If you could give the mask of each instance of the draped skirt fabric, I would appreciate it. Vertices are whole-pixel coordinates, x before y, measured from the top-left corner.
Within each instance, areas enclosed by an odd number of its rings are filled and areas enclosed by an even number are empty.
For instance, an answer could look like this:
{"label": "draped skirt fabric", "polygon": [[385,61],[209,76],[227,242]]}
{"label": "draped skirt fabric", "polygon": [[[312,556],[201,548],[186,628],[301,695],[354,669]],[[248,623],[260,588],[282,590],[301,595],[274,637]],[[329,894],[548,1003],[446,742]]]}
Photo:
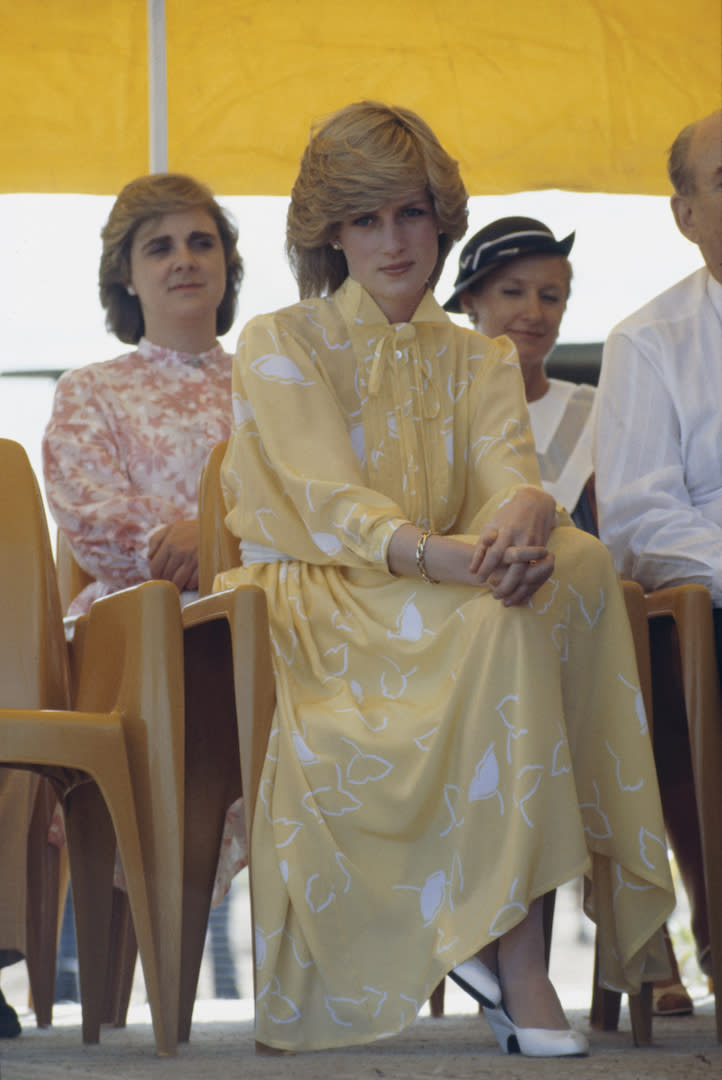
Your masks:
{"label": "draped skirt fabric", "polygon": [[277,707],[254,818],[252,852],[258,1040],[279,1048],[309,1049],[365,1042],[396,1033],[413,1019],[435,986],[450,969],[523,919],[532,900],[582,872],[587,877],[586,910],[600,926],[600,971],[603,984],[635,990],[643,976],[665,971],[657,931],[674,904],[650,740],[621,589],[606,551],[596,540],[571,528],[557,528],[549,543],[556,556],[556,572],[527,606],[506,608],[485,590],[430,585],[377,572],[282,562],[236,569],[218,579],[217,588],[250,581],[263,585],[268,598],[277,686]]}

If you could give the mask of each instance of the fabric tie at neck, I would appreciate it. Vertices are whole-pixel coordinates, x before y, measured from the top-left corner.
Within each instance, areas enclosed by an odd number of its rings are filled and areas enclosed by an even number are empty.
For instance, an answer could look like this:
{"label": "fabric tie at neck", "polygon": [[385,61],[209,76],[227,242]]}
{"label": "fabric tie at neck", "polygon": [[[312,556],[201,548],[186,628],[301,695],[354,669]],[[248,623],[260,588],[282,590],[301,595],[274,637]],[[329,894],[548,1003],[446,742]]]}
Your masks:
{"label": "fabric tie at neck", "polygon": [[390,326],[383,331],[376,344],[369,377],[368,388],[369,395],[377,397],[382,384],[388,362],[391,356],[401,361],[405,352],[414,369],[414,375],[422,402],[423,418],[430,419],[438,415],[440,404],[438,389],[432,380],[432,369],[428,357],[422,356],[418,344],[416,329],[413,323],[402,323]]}

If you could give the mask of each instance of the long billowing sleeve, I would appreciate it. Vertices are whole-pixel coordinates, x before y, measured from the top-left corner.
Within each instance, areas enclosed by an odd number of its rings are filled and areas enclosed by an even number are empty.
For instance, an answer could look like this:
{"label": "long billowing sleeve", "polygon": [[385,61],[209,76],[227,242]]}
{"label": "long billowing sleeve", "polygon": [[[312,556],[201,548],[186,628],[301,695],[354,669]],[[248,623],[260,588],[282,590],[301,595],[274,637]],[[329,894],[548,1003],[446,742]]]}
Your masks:
{"label": "long billowing sleeve", "polygon": [[243,539],[275,547],[295,559],[320,564],[339,562],[353,566],[385,563],[385,551],[393,531],[406,520],[399,506],[382,493],[371,490],[365,482],[337,396],[307,347],[280,318],[269,316],[254,320],[243,332],[233,376],[234,436],[224,469],[230,512],[227,523]]}

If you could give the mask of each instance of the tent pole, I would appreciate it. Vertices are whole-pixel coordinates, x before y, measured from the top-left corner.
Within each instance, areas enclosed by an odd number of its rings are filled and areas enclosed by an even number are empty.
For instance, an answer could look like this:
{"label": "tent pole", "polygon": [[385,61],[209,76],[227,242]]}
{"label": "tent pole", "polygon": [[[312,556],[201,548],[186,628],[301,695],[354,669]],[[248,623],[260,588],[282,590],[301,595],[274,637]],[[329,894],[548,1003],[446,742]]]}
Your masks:
{"label": "tent pole", "polygon": [[147,0],[149,113],[149,158],[150,172],[168,172],[168,124],[165,11],[165,0]]}

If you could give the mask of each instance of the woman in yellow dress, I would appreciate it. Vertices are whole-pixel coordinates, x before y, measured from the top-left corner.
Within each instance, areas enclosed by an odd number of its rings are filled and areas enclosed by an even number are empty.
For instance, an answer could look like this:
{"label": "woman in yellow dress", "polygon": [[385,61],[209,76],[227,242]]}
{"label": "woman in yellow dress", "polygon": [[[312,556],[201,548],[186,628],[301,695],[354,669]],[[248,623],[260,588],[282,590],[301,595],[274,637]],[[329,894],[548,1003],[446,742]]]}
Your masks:
{"label": "woman in yellow dress", "polygon": [[216,578],[216,589],[250,582],[264,587],[268,602],[278,700],[252,830],[257,1039],[272,1048],[300,1050],[363,1043],[396,1033],[412,1021],[439,980],[449,973],[482,1003],[503,1050],[536,1055],[586,1054],[587,1039],[570,1028],[544,966],[541,897],[582,872],[588,879],[587,910],[600,927],[601,977],[607,985],[633,990],[665,964],[658,930],[674,905],[655,772],[623,597],[605,548],[581,531],[541,488],[515,346],[454,325],[431,294],[447,254],[466,229],[466,193],[457,167],[425,123],[411,111],[363,101],[340,110],[311,134],[288,212],[288,249],[303,299],[293,307],[251,320],[241,335],[233,375],[233,430],[223,468],[229,527],[241,540],[241,566]]}

